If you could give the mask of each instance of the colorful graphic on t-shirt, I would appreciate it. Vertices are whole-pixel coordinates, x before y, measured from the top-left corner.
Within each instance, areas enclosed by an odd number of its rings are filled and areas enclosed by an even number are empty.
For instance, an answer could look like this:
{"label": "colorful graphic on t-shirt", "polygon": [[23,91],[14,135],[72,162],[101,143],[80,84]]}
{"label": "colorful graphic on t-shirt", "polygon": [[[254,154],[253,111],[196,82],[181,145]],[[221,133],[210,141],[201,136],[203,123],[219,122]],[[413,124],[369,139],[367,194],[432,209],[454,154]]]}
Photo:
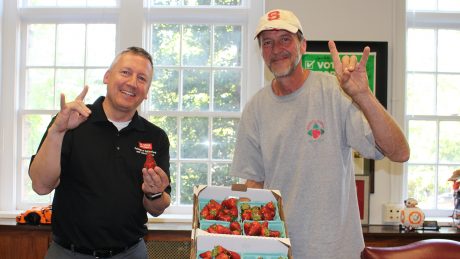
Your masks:
{"label": "colorful graphic on t-shirt", "polygon": [[314,139],[315,141],[320,139],[323,134],[324,136],[325,131],[324,130],[324,124],[322,121],[318,120],[313,120],[309,122],[307,126],[307,134],[312,137],[313,141]]}

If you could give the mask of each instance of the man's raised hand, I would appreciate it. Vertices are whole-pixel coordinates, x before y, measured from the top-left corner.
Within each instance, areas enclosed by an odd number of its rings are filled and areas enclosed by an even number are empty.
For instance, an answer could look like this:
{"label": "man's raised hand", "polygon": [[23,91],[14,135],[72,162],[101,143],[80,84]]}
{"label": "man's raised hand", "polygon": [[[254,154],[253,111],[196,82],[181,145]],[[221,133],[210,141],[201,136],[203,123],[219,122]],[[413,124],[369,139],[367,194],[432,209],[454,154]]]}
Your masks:
{"label": "man's raised hand", "polygon": [[358,64],[356,56],[343,56],[340,61],[339,53],[334,42],[335,41],[329,41],[328,44],[334,67],[336,75],[340,85],[347,94],[353,99],[357,97],[361,94],[366,94],[370,93],[369,85],[366,68],[366,65],[370,51],[370,47],[365,47],[363,51],[362,58]]}
{"label": "man's raised hand", "polygon": [[60,100],[60,105],[61,109],[57,116],[55,121],[53,125],[56,132],[65,132],[70,129],[73,129],[77,127],[88,118],[92,111],[84,104],[84,99],[88,91],[88,86],[85,86],[80,94],[76,97],[74,101],[66,103],[65,99],[65,95],[61,93]]}

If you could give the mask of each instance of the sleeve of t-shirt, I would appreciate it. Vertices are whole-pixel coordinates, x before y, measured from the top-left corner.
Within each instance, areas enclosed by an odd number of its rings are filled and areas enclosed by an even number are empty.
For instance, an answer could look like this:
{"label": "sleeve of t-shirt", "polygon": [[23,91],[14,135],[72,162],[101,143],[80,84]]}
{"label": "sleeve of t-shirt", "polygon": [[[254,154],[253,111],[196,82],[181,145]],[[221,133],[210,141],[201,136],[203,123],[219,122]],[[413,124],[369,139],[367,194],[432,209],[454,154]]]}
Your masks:
{"label": "sleeve of t-shirt", "polygon": [[355,150],[359,152],[363,157],[370,159],[376,159],[376,160],[384,158],[384,155],[378,150],[372,131],[368,122],[363,113],[354,105],[350,103],[347,116],[346,123],[346,135],[348,144]]}
{"label": "sleeve of t-shirt", "polygon": [[238,130],[235,150],[231,167],[230,172],[232,176],[238,177],[249,180],[260,182],[264,181],[265,177],[264,176],[263,164],[261,151],[259,134],[257,126],[257,117],[254,116],[255,112],[254,107],[250,105],[247,105],[243,112],[239,125]]}

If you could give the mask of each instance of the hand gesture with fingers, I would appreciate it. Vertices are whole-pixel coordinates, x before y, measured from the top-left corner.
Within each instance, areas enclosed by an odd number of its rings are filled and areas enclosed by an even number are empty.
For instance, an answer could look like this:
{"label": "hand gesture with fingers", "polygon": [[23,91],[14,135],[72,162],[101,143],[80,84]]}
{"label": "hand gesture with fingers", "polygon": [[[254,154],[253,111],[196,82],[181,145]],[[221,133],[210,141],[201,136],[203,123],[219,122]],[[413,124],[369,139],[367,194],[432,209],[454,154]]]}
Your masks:
{"label": "hand gesture with fingers", "polygon": [[152,168],[149,169],[145,168],[142,169],[143,178],[142,191],[145,193],[156,193],[163,192],[169,184],[169,179],[167,175],[159,166],[155,166],[152,170]]}
{"label": "hand gesture with fingers", "polygon": [[74,101],[66,103],[65,99],[65,95],[61,93],[60,104],[61,109],[56,118],[53,127],[56,132],[65,132],[70,129],[73,129],[77,127],[88,118],[91,113],[90,109],[84,104],[84,99],[88,91],[88,86],[85,86],[80,94],[76,97]]}
{"label": "hand gesture with fingers", "polygon": [[340,85],[345,92],[354,100],[361,94],[366,94],[370,93],[369,85],[366,68],[366,65],[370,51],[370,47],[365,47],[360,61],[358,64],[356,56],[343,56],[340,61],[339,53],[334,42],[335,41],[329,41],[328,45],[333,62],[336,75]]}

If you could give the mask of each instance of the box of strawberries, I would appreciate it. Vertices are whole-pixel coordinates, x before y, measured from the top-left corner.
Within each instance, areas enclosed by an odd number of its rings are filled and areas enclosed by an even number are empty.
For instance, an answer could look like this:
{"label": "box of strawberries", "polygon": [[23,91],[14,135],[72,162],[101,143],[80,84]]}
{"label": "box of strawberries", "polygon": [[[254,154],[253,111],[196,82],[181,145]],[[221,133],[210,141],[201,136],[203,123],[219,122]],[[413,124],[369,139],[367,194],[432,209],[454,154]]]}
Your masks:
{"label": "box of strawberries", "polygon": [[[235,184],[230,187],[201,185],[194,188],[194,198],[192,232],[192,246],[191,259],[204,258],[227,258],[231,259],[240,258],[266,258],[270,259],[291,258],[290,251],[290,243],[287,230],[285,225],[281,194],[278,190],[255,189],[239,184]],[[269,252],[266,247],[270,247]]]}

